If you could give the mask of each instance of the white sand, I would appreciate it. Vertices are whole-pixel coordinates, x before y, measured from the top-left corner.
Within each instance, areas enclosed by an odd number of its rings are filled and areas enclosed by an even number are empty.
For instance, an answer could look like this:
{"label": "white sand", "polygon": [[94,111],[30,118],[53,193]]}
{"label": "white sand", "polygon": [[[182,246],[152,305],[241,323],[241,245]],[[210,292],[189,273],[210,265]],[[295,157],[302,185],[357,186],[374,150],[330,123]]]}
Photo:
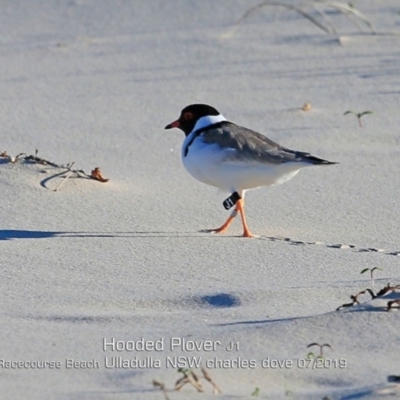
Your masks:
{"label": "white sand", "polygon": [[[361,35],[345,17],[330,15],[344,37],[342,46],[301,16],[279,8],[266,8],[245,21],[228,39],[233,24],[254,1],[151,1],[38,0],[9,2],[1,6],[0,21],[0,149],[12,155],[39,150],[39,156],[61,164],[73,161],[87,172],[99,165],[108,183],[71,179],[54,193],[60,178],[42,181],[60,171],[38,165],[0,162],[1,359],[7,361],[59,361],[61,369],[0,369],[0,399],[163,399],[162,393],[151,386],[153,378],[165,383],[169,391],[180,376],[174,368],[166,368],[167,356],[202,357],[203,366],[210,358],[256,360],[256,368],[216,368],[209,371],[222,390],[221,399],[248,399],[257,386],[260,398],[350,399],[361,398],[399,398],[399,391],[387,382],[387,375],[400,375],[400,312],[385,312],[387,301],[400,297],[394,293],[383,299],[360,298],[362,305],[335,312],[339,305],[350,302],[349,296],[372,285],[361,269],[377,267],[375,285],[379,289],[388,283],[399,284],[400,221],[399,217],[400,125],[400,37]],[[288,184],[247,193],[247,219],[257,239],[242,239],[239,221],[223,237],[198,232],[219,225],[228,216],[220,204],[227,196],[190,178],[180,162],[181,131],[163,131],[165,125],[178,117],[181,108],[196,101],[215,105],[228,119],[260,131],[287,146],[341,163],[337,166],[306,169]],[[379,32],[400,30],[400,6],[397,0],[352,2],[372,19]],[[325,352],[327,360],[346,360],[346,368],[298,369],[297,360],[306,356],[310,342],[329,343],[333,349]],[[125,341],[165,339],[163,352],[103,352],[103,338]],[[115,357],[159,360],[161,368],[105,368],[105,358]],[[170,337],[215,343],[216,352],[170,349]],[[191,386],[169,394],[170,399],[215,399],[210,386],[204,382],[205,394],[197,394]],[[66,359],[100,362],[99,369],[66,369]],[[292,368],[264,369],[260,365],[264,358],[295,363]],[[375,112],[364,117],[364,126],[361,130],[354,115],[342,116],[346,110]],[[239,351],[228,352],[225,347],[238,340]],[[297,110],[308,100],[313,108],[307,113]],[[332,245],[352,245],[342,249]]]}

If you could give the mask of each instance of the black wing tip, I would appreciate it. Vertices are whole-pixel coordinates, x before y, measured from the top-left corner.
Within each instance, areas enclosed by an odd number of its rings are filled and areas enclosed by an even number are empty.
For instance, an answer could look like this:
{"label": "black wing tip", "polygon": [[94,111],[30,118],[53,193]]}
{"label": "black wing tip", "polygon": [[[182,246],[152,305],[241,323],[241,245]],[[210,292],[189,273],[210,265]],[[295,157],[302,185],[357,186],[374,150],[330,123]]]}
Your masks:
{"label": "black wing tip", "polygon": [[333,162],[323,159],[310,155],[307,156],[307,161],[308,161],[315,165],[331,165],[340,164],[337,162]]}
{"label": "black wing tip", "polygon": [[326,160],[321,160],[323,161],[319,164],[328,165],[335,165],[340,163],[338,162],[333,162]]}

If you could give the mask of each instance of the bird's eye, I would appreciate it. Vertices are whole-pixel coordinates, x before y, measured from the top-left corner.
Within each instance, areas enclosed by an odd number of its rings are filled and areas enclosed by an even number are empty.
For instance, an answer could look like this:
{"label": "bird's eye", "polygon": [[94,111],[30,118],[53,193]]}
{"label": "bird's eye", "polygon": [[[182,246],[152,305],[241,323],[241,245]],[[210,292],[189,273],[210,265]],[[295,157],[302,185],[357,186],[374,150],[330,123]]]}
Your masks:
{"label": "bird's eye", "polygon": [[191,120],[193,118],[193,114],[190,112],[185,112],[183,115],[183,119],[187,121]]}

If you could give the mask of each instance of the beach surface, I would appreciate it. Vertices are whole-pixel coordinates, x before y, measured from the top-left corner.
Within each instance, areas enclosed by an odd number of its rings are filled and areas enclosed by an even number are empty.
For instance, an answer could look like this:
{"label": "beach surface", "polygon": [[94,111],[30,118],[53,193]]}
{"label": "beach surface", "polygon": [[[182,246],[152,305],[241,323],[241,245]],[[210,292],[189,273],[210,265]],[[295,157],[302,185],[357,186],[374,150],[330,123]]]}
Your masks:
{"label": "beach surface", "polygon": [[[400,291],[389,290],[374,300],[369,292],[359,295],[355,306],[338,308],[353,301],[349,298],[368,288],[376,295],[385,285],[400,285],[400,127],[400,4],[395,0],[351,2],[373,23],[376,35],[358,18],[360,28],[336,10],[325,7],[327,20],[306,7],[319,22],[338,31],[328,34],[296,11],[277,6],[265,6],[234,25],[256,1],[189,1],[23,0],[3,3],[0,15],[0,191],[0,329],[0,397],[6,399],[114,400],[166,398],[153,380],[165,385],[168,399],[351,399],[400,398],[400,387],[389,376],[400,376],[400,313],[395,306],[388,312],[388,302],[400,300]],[[246,217],[255,239],[242,238],[239,218],[225,235],[202,233],[202,229],[219,227],[228,215],[221,203],[230,195],[198,182],[187,173],[181,162],[182,131],[163,128],[178,117],[182,108],[191,103],[207,103],[218,109],[228,120],[260,132],[287,147],[307,152],[340,164],[302,170],[293,180],[282,185],[250,191],[246,195]],[[202,394],[189,382],[179,391],[172,390],[184,367],[201,377],[203,365],[223,393],[213,395],[213,386],[202,378]],[[36,157],[89,173],[98,166],[108,183],[65,175],[66,169],[18,156],[22,152]],[[318,345],[307,348],[311,343],[326,344],[321,359]],[[372,111],[358,119],[354,114]],[[301,110],[305,103],[311,103],[308,111]]]}

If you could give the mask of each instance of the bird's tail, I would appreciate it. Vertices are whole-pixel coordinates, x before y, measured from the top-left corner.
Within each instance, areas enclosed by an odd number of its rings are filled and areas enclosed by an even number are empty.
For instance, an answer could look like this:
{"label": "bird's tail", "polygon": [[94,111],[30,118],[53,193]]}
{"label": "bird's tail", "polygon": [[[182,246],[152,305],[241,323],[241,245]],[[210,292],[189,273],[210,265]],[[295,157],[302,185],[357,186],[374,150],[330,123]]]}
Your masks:
{"label": "bird's tail", "polygon": [[314,165],[329,165],[340,164],[337,162],[333,162],[323,159],[316,157],[310,154],[304,154],[306,160]]}

